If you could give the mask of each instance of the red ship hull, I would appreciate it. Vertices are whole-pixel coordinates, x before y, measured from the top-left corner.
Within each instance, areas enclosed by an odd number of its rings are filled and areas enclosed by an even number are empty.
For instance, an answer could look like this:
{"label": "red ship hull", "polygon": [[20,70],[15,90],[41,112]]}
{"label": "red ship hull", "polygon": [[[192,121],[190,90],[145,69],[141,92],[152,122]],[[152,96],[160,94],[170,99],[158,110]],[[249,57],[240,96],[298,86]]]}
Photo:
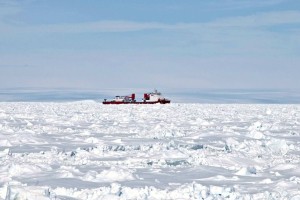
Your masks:
{"label": "red ship hull", "polygon": [[103,101],[103,104],[119,104],[117,105],[122,104],[169,104],[170,102],[170,100],[161,100],[159,101],[155,101],[151,102],[153,101],[149,102],[145,101],[139,102],[125,102],[109,101]]}

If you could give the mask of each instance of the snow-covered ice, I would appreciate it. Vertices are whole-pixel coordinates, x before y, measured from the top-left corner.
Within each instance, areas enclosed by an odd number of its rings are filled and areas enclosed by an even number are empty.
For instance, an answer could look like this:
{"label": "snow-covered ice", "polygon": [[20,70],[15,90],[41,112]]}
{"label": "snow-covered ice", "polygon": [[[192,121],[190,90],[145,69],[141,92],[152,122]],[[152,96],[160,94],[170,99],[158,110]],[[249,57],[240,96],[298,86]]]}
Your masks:
{"label": "snow-covered ice", "polygon": [[252,105],[186,104],[154,105],[106,105],[93,101],[51,103],[43,102],[0,102],[0,199],[144,199],[300,199],[300,105]]}

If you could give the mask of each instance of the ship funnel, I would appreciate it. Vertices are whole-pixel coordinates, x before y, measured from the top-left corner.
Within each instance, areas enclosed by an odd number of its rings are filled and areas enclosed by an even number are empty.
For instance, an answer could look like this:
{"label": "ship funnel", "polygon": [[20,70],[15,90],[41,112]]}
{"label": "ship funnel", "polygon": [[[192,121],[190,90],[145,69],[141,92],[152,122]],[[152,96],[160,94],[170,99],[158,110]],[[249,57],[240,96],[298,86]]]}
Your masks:
{"label": "ship funnel", "polygon": [[150,99],[149,94],[145,93],[144,94],[144,100],[149,100]]}

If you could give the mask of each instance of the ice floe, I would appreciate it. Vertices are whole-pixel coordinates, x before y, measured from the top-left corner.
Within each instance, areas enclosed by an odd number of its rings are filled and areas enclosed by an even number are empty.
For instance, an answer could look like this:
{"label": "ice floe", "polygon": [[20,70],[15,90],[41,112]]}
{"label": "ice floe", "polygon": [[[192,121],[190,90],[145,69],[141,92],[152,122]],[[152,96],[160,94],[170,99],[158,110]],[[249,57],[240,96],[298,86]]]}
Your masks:
{"label": "ice floe", "polygon": [[227,199],[300,199],[300,133],[300,105],[255,105],[181,104],[159,105],[106,105],[93,101],[77,102],[52,103],[42,102],[18,102],[0,103],[0,199],[85,199]]}

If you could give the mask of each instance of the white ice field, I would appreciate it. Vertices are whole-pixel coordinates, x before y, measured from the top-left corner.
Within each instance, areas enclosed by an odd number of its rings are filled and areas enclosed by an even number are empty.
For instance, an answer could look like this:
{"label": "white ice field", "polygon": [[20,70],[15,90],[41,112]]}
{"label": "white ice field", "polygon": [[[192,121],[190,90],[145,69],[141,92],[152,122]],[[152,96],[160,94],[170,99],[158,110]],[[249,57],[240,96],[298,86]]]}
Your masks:
{"label": "white ice field", "polygon": [[99,102],[91,101],[62,103],[28,102],[0,103],[0,199],[8,200],[13,199],[85,199],[208,199],[300,199],[300,105],[288,105],[186,104],[154,105],[103,105]]}

